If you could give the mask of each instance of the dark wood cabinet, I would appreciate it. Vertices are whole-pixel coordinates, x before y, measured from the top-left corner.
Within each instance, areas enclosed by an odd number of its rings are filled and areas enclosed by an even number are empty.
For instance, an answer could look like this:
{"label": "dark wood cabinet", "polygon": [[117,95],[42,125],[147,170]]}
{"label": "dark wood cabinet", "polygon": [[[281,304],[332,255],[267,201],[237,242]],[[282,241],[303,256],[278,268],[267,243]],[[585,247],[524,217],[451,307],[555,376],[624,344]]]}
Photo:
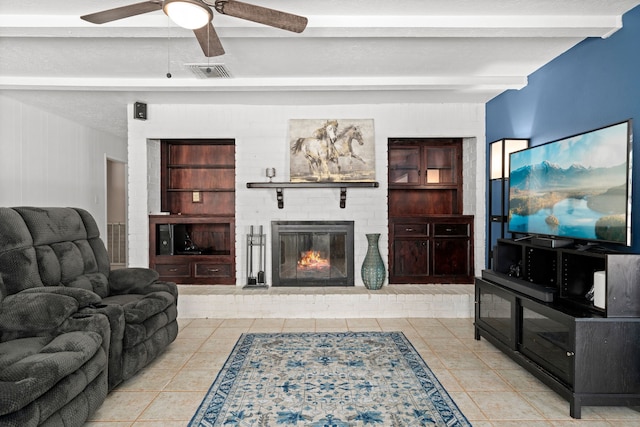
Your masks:
{"label": "dark wood cabinet", "polygon": [[393,246],[389,249],[393,256],[390,260],[390,283],[473,283],[473,277],[473,216],[454,216],[406,217],[390,219],[390,240]]}
{"label": "dark wood cabinet", "polygon": [[151,215],[149,219],[150,229],[150,267],[158,271],[162,279],[182,284],[235,284],[235,220],[231,217],[204,215]]}
{"label": "dark wood cabinet", "polygon": [[390,138],[388,149],[389,170],[388,175],[389,239],[389,283],[473,283],[473,216],[462,216],[462,140],[458,138]]}
{"label": "dark wood cabinet", "polygon": [[[613,405],[632,406],[640,404],[640,323],[639,312],[640,254],[594,253],[565,249],[542,248],[523,242],[499,240],[496,249],[493,270],[484,271],[481,278],[476,278],[475,313],[476,340],[484,337],[563,397],[570,402],[570,416],[580,418],[582,405]],[[585,296],[593,285],[594,271],[604,271],[606,275],[606,308],[597,307]]]}
{"label": "dark wood cabinet", "polygon": [[162,279],[184,284],[235,284],[235,147],[234,140],[161,140],[161,207],[168,215],[151,215],[149,219],[150,229],[150,266],[159,272]]}

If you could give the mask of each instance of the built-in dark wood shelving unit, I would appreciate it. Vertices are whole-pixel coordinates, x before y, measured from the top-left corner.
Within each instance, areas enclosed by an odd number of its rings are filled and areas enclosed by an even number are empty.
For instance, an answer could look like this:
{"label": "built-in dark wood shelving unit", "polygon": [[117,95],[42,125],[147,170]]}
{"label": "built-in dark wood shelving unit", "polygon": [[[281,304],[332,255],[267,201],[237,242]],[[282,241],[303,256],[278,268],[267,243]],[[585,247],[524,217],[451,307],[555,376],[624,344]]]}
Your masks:
{"label": "built-in dark wood shelving unit", "polygon": [[236,284],[235,254],[235,141],[230,139],[182,140],[161,140],[161,209],[170,215],[149,215],[150,235],[149,255],[150,267],[158,271],[162,279],[182,284]]}
{"label": "built-in dark wood shelving unit", "polygon": [[276,188],[278,208],[283,210],[284,206],[283,188],[340,188],[340,208],[346,208],[346,198],[347,188],[351,187],[368,188],[375,188],[379,187],[379,182],[359,181],[355,181],[351,182],[250,182],[246,184],[248,188]]}

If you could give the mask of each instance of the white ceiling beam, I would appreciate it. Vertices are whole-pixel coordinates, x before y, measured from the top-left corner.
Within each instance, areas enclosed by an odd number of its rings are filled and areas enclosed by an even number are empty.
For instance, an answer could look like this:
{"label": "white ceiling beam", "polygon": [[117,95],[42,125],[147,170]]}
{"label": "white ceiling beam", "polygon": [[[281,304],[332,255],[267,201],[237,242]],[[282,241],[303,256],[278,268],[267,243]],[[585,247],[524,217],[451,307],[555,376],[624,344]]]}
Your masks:
{"label": "white ceiling beam", "polygon": [[370,90],[386,91],[391,90],[425,90],[464,89],[501,91],[511,89],[520,89],[527,84],[527,78],[519,76],[443,76],[421,77],[366,77],[324,78],[256,78],[212,79],[173,79],[160,78],[156,79],[120,78],[62,78],[40,77],[4,76],[0,80],[0,89],[23,90],[84,91],[163,91],[167,92],[178,91],[267,91],[308,90],[318,91],[349,90],[365,91]]}
{"label": "white ceiling beam", "polygon": [[[612,15],[516,16],[310,16],[307,28],[302,34],[296,34],[221,15],[214,15],[214,26],[221,37],[440,37],[607,37],[622,27],[621,17]],[[0,37],[167,37],[167,32],[171,31],[171,37],[192,36],[192,32],[175,26],[160,12],[99,25],[87,23],[77,16],[63,15],[0,15]]]}

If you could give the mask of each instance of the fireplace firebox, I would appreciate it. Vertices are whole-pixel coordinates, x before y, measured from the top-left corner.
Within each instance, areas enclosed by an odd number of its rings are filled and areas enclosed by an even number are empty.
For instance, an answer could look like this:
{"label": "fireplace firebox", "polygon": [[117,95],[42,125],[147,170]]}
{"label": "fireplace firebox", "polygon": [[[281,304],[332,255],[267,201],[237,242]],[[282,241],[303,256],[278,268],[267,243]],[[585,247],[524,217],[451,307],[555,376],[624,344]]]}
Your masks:
{"label": "fireplace firebox", "polygon": [[272,221],[272,286],[354,286],[354,221]]}

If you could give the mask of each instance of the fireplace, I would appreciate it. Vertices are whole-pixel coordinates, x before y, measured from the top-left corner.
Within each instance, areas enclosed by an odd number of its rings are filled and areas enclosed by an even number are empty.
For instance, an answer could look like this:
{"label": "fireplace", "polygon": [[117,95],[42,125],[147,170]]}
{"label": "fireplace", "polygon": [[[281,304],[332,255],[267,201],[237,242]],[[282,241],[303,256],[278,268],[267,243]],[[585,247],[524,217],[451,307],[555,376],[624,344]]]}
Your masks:
{"label": "fireplace", "polygon": [[354,286],[354,237],[354,221],[272,221],[272,286]]}

